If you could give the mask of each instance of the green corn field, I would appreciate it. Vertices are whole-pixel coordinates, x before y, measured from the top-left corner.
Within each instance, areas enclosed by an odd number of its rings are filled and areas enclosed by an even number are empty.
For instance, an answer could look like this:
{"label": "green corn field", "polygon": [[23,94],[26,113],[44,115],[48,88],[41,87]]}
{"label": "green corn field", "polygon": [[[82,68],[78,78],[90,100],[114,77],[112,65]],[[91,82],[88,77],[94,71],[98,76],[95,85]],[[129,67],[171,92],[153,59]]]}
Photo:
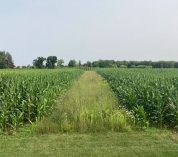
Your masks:
{"label": "green corn field", "polygon": [[137,126],[141,127],[145,127],[152,126],[162,128],[177,128],[178,124],[178,70],[168,69],[163,70],[153,69],[102,69],[97,72],[106,79],[110,85],[110,86],[117,96],[120,104],[133,113],[135,117],[135,122]]}
{"label": "green corn field", "polygon": [[[141,128],[145,128],[151,126],[161,128],[177,128],[178,124],[178,71],[173,69],[169,70],[145,69],[95,69],[109,84],[111,88],[114,92],[118,99],[119,104],[131,113],[134,117],[134,126]],[[0,131],[15,130],[21,126],[41,120],[46,116],[50,114],[55,105],[55,100],[67,91],[71,85],[71,83],[79,77],[83,72],[83,70],[77,69],[67,69],[59,70],[2,70],[0,73]]]}
{"label": "green corn field", "polygon": [[19,70],[15,71],[11,70],[5,70],[0,72],[0,130],[5,131],[9,129],[13,129],[14,130],[18,127],[24,125],[22,124],[31,123],[43,118],[45,115],[49,114],[55,103],[55,97],[59,96],[65,92],[71,84],[73,80],[77,78],[82,72],[81,70]]}

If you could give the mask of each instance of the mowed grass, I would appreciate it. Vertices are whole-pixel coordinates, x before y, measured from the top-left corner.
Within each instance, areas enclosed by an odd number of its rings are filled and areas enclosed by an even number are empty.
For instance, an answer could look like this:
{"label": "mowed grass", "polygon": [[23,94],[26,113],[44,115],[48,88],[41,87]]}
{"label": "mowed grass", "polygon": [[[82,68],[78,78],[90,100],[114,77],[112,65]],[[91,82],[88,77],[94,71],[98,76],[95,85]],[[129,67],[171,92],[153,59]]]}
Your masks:
{"label": "mowed grass", "polygon": [[37,131],[39,133],[47,133],[52,132],[50,133],[67,132],[93,132],[108,131],[106,130],[113,131],[127,131],[131,130],[131,125],[130,127],[131,119],[129,113],[124,110],[119,108],[118,102],[116,97],[110,88],[107,82],[103,80],[103,78],[93,71],[88,71],[83,74],[80,79],[78,79],[64,97],[59,99],[52,115],[51,115],[43,121],[38,124]]}
{"label": "mowed grass", "polygon": [[75,134],[51,134],[40,136],[6,136],[0,137],[0,156],[3,157],[50,157],[111,157],[177,157],[178,153],[178,135],[167,132],[163,132],[155,131],[153,132],[143,132],[117,133],[113,132],[109,133]]}

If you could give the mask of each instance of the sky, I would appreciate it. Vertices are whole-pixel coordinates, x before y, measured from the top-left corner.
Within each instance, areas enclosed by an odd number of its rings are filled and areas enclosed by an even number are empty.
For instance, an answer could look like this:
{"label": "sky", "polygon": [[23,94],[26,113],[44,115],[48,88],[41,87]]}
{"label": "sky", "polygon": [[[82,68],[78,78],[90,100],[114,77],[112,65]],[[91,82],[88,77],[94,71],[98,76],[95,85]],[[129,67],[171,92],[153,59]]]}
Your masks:
{"label": "sky", "polygon": [[32,64],[33,59],[39,56],[48,57],[46,56],[54,55],[65,60],[66,63],[71,59],[81,60],[83,62],[101,59],[130,60],[151,60],[155,61],[160,60],[171,60],[178,61],[178,0],[0,0],[0,50],[4,50],[10,52],[14,59],[15,65],[23,65]]}

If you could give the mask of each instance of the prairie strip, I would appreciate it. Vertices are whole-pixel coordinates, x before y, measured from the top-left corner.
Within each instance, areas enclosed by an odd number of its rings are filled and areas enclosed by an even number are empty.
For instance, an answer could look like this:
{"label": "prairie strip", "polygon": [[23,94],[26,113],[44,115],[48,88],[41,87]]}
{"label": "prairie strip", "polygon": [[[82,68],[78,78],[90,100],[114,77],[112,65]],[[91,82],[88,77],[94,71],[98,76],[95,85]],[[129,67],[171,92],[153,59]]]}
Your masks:
{"label": "prairie strip", "polygon": [[125,111],[118,108],[118,104],[117,99],[106,82],[95,72],[88,71],[84,73],[73,85],[72,87],[67,93],[64,97],[59,99],[56,108],[53,113],[50,117],[46,119],[38,125],[38,132],[42,133],[55,132],[69,132],[73,131],[78,132],[96,132],[109,130],[112,131],[121,131],[130,130],[130,125],[131,117]]}

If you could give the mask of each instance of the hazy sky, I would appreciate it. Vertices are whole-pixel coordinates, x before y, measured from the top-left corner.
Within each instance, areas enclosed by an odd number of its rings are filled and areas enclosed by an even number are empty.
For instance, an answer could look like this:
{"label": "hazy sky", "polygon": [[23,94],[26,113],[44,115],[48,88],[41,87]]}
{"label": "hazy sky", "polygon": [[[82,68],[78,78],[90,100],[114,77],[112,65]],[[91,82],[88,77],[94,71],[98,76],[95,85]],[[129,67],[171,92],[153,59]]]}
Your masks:
{"label": "hazy sky", "polygon": [[63,58],[66,62],[70,59],[75,59],[84,61],[102,59],[133,60],[174,60],[178,61],[178,0],[0,0],[0,50],[5,50],[10,52],[13,56],[16,65],[24,65],[32,63],[32,60],[39,56],[57,55],[59,58]]}

